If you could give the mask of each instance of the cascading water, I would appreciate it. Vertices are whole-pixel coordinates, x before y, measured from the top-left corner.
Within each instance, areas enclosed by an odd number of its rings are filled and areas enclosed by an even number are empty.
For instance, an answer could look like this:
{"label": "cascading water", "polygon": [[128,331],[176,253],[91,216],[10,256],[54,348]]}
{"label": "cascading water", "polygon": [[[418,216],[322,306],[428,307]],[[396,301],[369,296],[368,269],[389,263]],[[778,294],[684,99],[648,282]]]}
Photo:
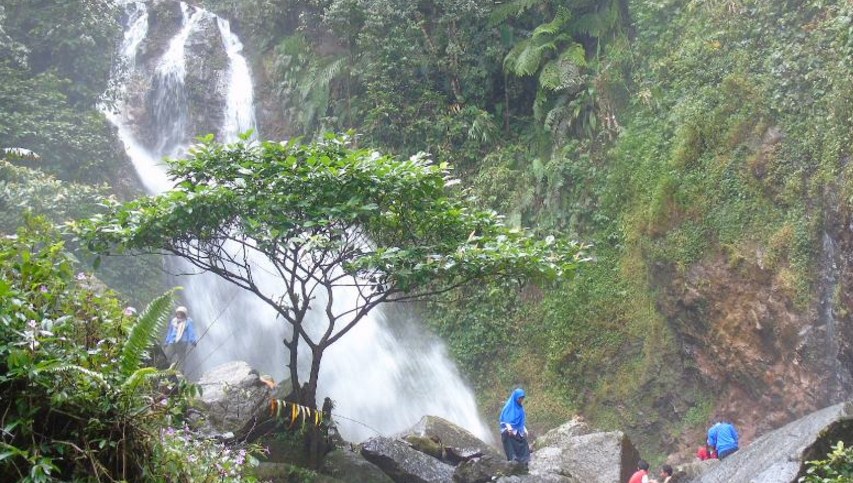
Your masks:
{"label": "cascading water", "polygon": [[[492,441],[491,431],[479,416],[473,395],[448,357],[442,342],[407,317],[395,317],[392,323],[379,307],[324,353],[318,389],[318,400],[327,396],[335,400],[340,432],[349,441],[361,441],[378,433],[389,435],[411,426],[424,414],[441,416],[466,428],[485,441]],[[231,31],[227,21],[201,9],[181,3],[182,23],[158,59],[140,62],[140,49],[148,41],[149,11],[145,2],[127,2],[128,24],[120,52],[127,69],[115,80],[124,94],[116,112],[107,112],[109,119],[115,125],[138,174],[149,194],[161,193],[171,186],[160,158],[186,153],[186,140],[199,133],[189,132],[193,99],[188,93],[186,64],[196,53],[190,46],[201,30],[215,23],[228,68],[215,88],[220,90],[222,102],[217,138],[226,142],[236,140],[237,134],[256,129],[255,123],[251,77],[239,40]],[[170,271],[178,273],[177,283],[185,287],[182,296],[203,337],[186,362],[186,371],[191,378],[223,362],[242,360],[279,380],[286,378],[286,353],[282,341],[286,327],[273,310],[257,298],[210,274],[198,274],[185,262],[170,260]],[[145,117],[152,118],[157,131],[144,140],[139,126]],[[134,103],[135,99],[147,99],[150,106],[147,116],[138,114],[144,109]],[[352,294],[335,291],[335,299],[355,304]],[[143,95],[129,95],[130,86],[147,90]],[[270,274],[269,286],[277,284]],[[264,273],[262,263],[257,273]]]}

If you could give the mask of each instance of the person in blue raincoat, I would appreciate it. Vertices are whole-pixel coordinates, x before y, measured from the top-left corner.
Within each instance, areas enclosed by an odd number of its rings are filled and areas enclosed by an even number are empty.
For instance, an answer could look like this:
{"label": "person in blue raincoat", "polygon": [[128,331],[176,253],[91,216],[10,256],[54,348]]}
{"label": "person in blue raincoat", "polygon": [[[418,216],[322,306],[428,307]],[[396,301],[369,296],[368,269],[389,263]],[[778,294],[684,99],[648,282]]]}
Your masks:
{"label": "person in blue raincoat", "polygon": [[739,444],[739,436],[733,424],[732,424],[721,417],[717,417],[713,426],[708,430],[707,437],[707,445],[715,450],[720,461],[738,450]]}
{"label": "person in blue raincoat", "polygon": [[525,391],[521,388],[517,388],[511,394],[505,404],[501,412],[499,420],[502,444],[508,461],[515,461],[523,464],[527,464],[530,458],[530,454],[528,442],[528,434],[526,426],[526,416],[524,407]]}
{"label": "person in blue raincoat", "polygon": [[188,313],[186,307],[180,306],[175,311],[175,316],[170,322],[164,344],[164,351],[171,364],[175,364],[177,368],[181,368],[187,356],[190,345],[196,347],[198,340],[194,325],[194,321],[188,317]]}

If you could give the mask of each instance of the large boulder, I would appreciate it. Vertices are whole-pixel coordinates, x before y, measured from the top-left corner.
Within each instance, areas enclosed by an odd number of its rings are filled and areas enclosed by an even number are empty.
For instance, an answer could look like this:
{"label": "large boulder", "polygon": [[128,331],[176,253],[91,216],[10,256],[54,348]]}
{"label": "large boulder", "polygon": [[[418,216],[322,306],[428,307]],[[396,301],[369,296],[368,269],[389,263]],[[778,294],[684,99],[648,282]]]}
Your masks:
{"label": "large boulder", "polygon": [[503,458],[503,454],[495,448],[481,440],[465,429],[440,417],[434,416],[425,416],[409,429],[401,433],[398,437],[407,441],[416,449],[420,450],[432,456],[440,458],[451,464],[457,464],[464,460],[479,456],[490,456],[497,459]]}
{"label": "large boulder", "polygon": [[830,447],[840,440],[847,445],[853,444],[853,402],[839,404],[817,411],[778,429],[767,433],[690,481],[697,483],[727,483],[731,482],[758,483],[793,483],[805,473],[805,461],[823,458],[829,451]]}
{"label": "large boulder", "polygon": [[612,483],[628,481],[639,459],[639,453],[625,434],[620,431],[608,432],[599,432],[569,436],[564,429],[557,428],[563,435],[542,436],[547,440],[556,441],[556,445],[539,448],[533,453],[530,464],[530,475],[558,475],[568,478],[590,483]]}
{"label": "large boulder", "polygon": [[580,483],[576,479],[554,474],[528,474],[526,475],[519,475],[503,476],[497,477],[494,481],[497,483]]}
{"label": "large boulder", "polygon": [[270,401],[276,390],[261,380],[257,372],[244,361],[232,361],[216,367],[203,375],[198,383],[202,392],[199,401],[207,416],[206,423],[213,432],[223,434],[227,433],[240,434],[255,421],[266,418]]}
{"label": "large boulder", "polygon": [[452,481],[454,467],[413,448],[408,444],[397,439],[382,437],[375,437],[362,444],[361,453],[367,460],[377,466],[397,483],[446,483]]}
{"label": "large boulder", "polygon": [[521,475],[527,474],[528,469],[516,463],[507,461],[503,456],[497,457],[490,455],[486,455],[481,457],[468,460],[462,462],[457,466],[453,475],[453,479],[454,483],[484,483],[492,481],[496,477],[505,476],[518,474]]}
{"label": "large boulder", "polygon": [[368,461],[359,453],[346,449],[337,449],[327,454],[324,458],[321,466],[319,472],[346,483],[393,483],[393,480],[378,467]]}
{"label": "large boulder", "polygon": [[569,440],[578,436],[589,434],[593,431],[581,417],[576,417],[560,426],[549,431],[535,440],[533,444],[534,450],[551,446],[561,447],[567,444]]}

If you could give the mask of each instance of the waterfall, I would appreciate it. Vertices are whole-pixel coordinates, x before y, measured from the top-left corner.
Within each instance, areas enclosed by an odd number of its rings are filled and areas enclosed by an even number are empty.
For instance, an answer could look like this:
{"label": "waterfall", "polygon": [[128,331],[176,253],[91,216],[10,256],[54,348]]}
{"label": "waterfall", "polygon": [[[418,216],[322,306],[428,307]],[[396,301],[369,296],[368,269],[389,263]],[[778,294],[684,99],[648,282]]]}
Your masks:
{"label": "waterfall", "polygon": [[[444,344],[408,316],[390,316],[380,306],[325,352],[322,363],[317,398],[329,397],[337,403],[335,411],[341,434],[349,441],[360,441],[378,434],[390,435],[410,427],[423,415],[441,416],[465,428],[484,440],[493,443],[492,432],[479,415],[473,393],[448,357]],[[149,194],[161,193],[174,184],[167,178],[161,158],[186,153],[188,140],[201,133],[187,132],[191,125],[192,97],[187,95],[187,62],[194,58],[199,33],[215,19],[221,45],[217,46],[227,59],[227,72],[220,73],[221,123],[216,134],[221,141],[234,141],[239,133],[256,129],[251,75],[238,38],[231,31],[229,22],[204,10],[181,2],[182,24],[158,59],[141,60],[140,50],[149,37],[149,14],[146,2],[126,2],[128,22],[119,54],[127,69],[117,69],[114,80],[122,97],[115,112],[104,110],[110,121],[114,124],[138,174]],[[181,296],[202,337],[184,365],[191,380],[217,364],[240,359],[281,381],[286,377],[286,353],[282,340],[287,333],[286,323],[276,319],[275,311],[254,296],[211,274],[199,274],[186,262],[172,259],[169,271],[176,274],[176,283],[184,287]],[[156,132],[147,139],[140,135],[144,112],[139,99],[149,99],[148,119],[153,117]],[[268,278],[261,285],[274,287],[281,283],[265,271],[261,260],[256,273]],[[354,305],[354,294],[335,291],[335,300],[347,300]],[[143,85],[144,95],[129,91]]]}

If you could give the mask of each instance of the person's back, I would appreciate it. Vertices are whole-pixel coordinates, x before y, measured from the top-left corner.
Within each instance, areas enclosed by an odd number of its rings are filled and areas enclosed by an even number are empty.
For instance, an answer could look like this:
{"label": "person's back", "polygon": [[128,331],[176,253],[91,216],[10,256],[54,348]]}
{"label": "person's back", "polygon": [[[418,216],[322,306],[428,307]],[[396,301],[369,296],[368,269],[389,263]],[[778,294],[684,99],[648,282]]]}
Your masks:
{"label": "person's back", "polygon": [[642,459],[638,461],[637,470],[629,479],[628,483],[647,483],[649,480],[648,475],[649,465],[646,461]]}
{"label": "person's back", "polygon": [[738,450],[738,435],[736,430],[731,423],[720,421],[710,428],[708,432],[708,445],[715,449],[719,459],[722,459]]}

